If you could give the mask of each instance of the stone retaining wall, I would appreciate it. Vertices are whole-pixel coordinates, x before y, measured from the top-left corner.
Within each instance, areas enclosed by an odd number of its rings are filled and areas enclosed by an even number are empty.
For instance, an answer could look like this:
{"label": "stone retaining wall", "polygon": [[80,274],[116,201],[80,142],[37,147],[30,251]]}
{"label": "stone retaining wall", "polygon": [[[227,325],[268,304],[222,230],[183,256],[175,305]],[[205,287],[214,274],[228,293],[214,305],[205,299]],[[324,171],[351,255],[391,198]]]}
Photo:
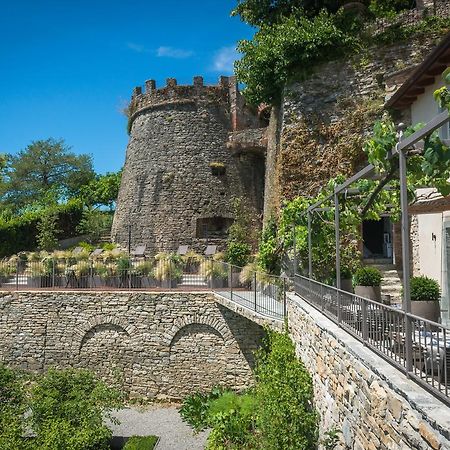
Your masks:
{"label": "stone retaining wall", "polygon": [[413,449],[421,450],[430,449],[450,449],[450,409],[407,378],[399,371],[364,346],[297,296],[291,295],[288,302],[289,323],[291,335],[296,344],[298,354],[313,377],[316,404],[321,416],[321,433],[335,429],[342,432],[339,449],[369,450],[384,449],[398,450]]}
{"label": "stone retaining wall", "polygon": [[178,399],[197,390],[205,390],[219,384],[242,389],[252,384],[253,352],[259,345],[264,332],[260,326],[216,303],[210,293],[70,292],[28,292],[0,293],[0,361],[12,367],[41,372],[51,367],[81,367],[91,369],[110,383],[119,384],[130,396],[163,399]]}

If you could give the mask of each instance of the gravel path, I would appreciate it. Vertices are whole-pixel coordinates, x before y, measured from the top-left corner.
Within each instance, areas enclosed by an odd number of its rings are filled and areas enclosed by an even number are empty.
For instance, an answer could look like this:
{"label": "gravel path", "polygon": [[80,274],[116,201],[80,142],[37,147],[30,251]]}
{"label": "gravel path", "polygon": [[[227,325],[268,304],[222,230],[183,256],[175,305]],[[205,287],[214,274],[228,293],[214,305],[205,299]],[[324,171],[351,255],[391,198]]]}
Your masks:
{"label": "gravel path", "polygon": [[114,415],[122,423],[119,425],[111,425],[114,436],[151,435],[160,436],[160,441],[155,450],[201,450],[205,448],[208,430],[195,435],[190,427],[182,421],[177,409],[175,406],[152,405],[144,408],[128,408],[117,411]]}

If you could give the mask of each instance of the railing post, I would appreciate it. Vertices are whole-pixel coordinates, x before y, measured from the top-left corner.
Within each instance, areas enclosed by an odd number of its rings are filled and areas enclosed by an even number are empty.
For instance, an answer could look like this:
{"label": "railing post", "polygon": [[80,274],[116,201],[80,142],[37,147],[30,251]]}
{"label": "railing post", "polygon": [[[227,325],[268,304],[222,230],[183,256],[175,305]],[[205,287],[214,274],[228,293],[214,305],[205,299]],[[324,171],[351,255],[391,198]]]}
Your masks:
{"label": "railing post", "polygon": [[308,208],[307,216],[308,222],[308,276],[311,280],[312,278],[312,250],[311,229],[311,213]]}
{"label": "railing post", "polygon": [[253,279],[254,287],[254,310],[256,313],[257,309],[257,276],[255,271],[254,273]]}
{"label": "railing post", "polygon": [[[287,285],[286,278],[283,278],[283,318],[286,318],[287,314]],[[294,277],[295,277],[295,273],[294,272]],[[295,281],[295,279],[294,278],[294,283]]]}
{"label": "railing post", "polygon": [[[211,258],[210,276],[209,279],[210,289],[213,290],[213,281],[214,263],[212,256]],[[206,277],[206,274],[201,274],[201,276],[205,275]]]}
{"label": "railing post", "polygon": [[336,267],[335,266],[336,272],[336,286],[339,290],[341,287],[341,278],[340,273],[341,275],[340,264],[340,228],[339,207],[339,203],[338,194],[336,193],[334,194],[335,212],[335,243],[336,259],[335,263]]}
{"label": "railing post", "polygon": [[292,227],[293,239],[293,276],[294,278],[298,267],[297,257],[296,244],[296,239],[295,222],[294,222]]}
{"label": "railing post", "polygon": [[[410,288],[410,241],[409,224],[408,207],[407,184],[407,175],[406,156],[403,150],[399,150],[399,157],[400,198],[401,208],[401,227],[402,249],[403,286],[403,307],[405,323],[405,365],[406,373],[412,372],[413,367],[412,360],[412,331],[410,318],[407,316],[411,311]],[[403,133],[404,125],[399,123],[399,142],[403,141]]]}
{"label": "railing post", "polygon": [[55,259],[56,258],[52,257],[52,287],[55,288]]}
{"label": "railing post", "polygon": [[233,265],[229,264],[229,279],[230,293],[230,297],[232,301],[233,299],[233,288],[232,284],[233,284],[232,270],[232,266]]}
{"label": "railing post", "polygon": [[16,290],[18,290],[18,286],[19,282],[18,284],[19,269],[20,265],[19,267],[19,260],[17,260],[16,263]]}
{"label": "railing post", "polygon": [[368,332],[368,319],[367,302],[365,299],[361,299],[362,301],[362,305],[361,303],[362,309],[362,318],[361,316],[362,324],[362,335],[364,343],[368,342],[369,333]]}

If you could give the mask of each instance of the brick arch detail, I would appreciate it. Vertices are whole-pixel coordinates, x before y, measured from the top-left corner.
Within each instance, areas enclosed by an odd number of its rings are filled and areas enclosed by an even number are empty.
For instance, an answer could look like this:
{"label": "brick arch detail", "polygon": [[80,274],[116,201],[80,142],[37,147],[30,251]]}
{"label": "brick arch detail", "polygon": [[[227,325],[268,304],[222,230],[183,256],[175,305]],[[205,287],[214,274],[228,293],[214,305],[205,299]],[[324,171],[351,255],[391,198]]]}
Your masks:
{"label": "brick arch detail", "polygon": [[78,326],[74,329],[73,348],[74,353],[76,354],[80,353],[82,346],[85,341],[86,335],[94,328],[101,325],[113,325],[127,334],[131,339],[133,348],[137,347],[139,343],[136,334],[136,328],[132,325],[122,318],[118,317],[101,315],[97,315],[90,318]]}
{"label": "brick arch detail", "polygon": [[213,317],[207,317],[195,315],[189,315],[175,320],[173,325],[169,332],[163,336],[163,341],[166,346],[171,347],[174,339],[180,330],[189,325],[197,324],[206,325],[214,329],[220,334],[224,341],[225,345],[230,345],[233,341],[233,336],[225,323],[217,318]]}

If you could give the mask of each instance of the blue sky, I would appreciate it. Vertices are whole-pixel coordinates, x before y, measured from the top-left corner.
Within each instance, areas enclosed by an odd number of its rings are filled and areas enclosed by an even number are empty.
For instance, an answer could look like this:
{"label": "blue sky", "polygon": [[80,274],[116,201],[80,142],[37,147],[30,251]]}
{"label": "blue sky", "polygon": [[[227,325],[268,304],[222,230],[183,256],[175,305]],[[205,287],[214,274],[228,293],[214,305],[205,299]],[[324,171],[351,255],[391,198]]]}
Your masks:
{"label": "blue sky", "polygon": [[14,153],[24,148],[32,141],[51,137],[64,139],[74,152],[92,154],[96,171],[103,173],[117,170],[123,165],[128,137],[126,133],[126,120],[121,111],[129,99],[134,86],[143,85],[146,79],[155,79],[158,86],[163,86],[167,77],[177,78],[179,84],[191,84],[193,75],[204,75],[205,83],[215,84],[220,74],[229,75],[236,55],[234,50],[237,40],[252,37],[252,30],[237,18],[230,18],[230,11],[236,5],[236,0],[199,0],[195,1],[171,0],[160,1],[142,0],[44,0],[12,1],[0,0],[0,153]]}

